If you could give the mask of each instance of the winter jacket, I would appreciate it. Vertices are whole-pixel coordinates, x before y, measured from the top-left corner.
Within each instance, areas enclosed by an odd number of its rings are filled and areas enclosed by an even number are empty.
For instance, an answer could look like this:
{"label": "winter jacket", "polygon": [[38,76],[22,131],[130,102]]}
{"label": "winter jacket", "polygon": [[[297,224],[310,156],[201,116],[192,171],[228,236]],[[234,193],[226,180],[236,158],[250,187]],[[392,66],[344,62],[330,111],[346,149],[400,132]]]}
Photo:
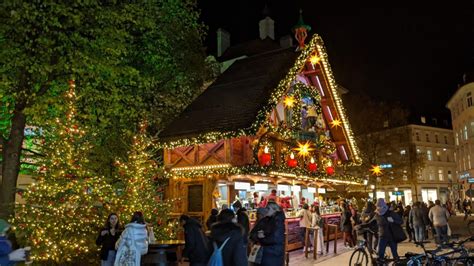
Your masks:
{"label": "winter jacket", "polygon": [[[115,250],[115,245],[120,237],[121,231],[116,230],[115,235],[110,234],[110,229],[106,228],[102,228],[99,232],[98,238],[96,240],[96,244],[100,246],[101,246],[100,255],[101,260],[107,260],[109,250]],[[106,235],[102,236],[101,232],[105,230],[109,231]]]}
{"label": "winter jacket", "polygon": [[298,216],[301,218],[299,222],[299,226],[302,228],[310,228],[312,223],[312,215],[310,211],[306,209],[302,209],[299,214]]}
{"label": "winter jacket", "polygon": [[10,261],[8,256],[11,251],[12,253],[12,246],[10,241],[4,236],[0,236],[0,266],[8,266],[13,265],[16,263],[14,261]]}
{"label": "winter jacket", "polygon": [[388,241],[393,241],[393,237],[391,232],[389,228],[389,224],[390,222],[386,219],[391,216],[394,221],[392,222],[400,225],[404,223],[402,219],[398,214],[394,212],[389,210],[384,215],[379,215],[378,213],[375,217],[377,221],[378,229],[378,234],[380,239],[384,239]]}
{"label": "winter jacket", "polygon": [[343,212],[341,218],[341,225],[340,225],[342,233],[343,232],[351,232],[352,230],[351,216],[352,216],[351,212],[348,210],[344,211]]}
{"label": "winter jacket", "polygon": [[409,214],[409,222],[412,228],[413,227],[426,226],[424,216],[423,210],[419,207],[414,206],[411,210]]}
{"label": "winter jacket", "polygon": [[183,255],[189,259],[191,263],[207,263],[210,255],[210,247],[209,242],[203,231],[200,223],[194,219],[190,218],[186,222],[184,226],[185,242],[185,247],[183,253]]}
{"label": "winter jacket", "polygon": [[[134,223],[130,223],[125,226],[125,229],[120,236],[116,244],[117,253],[115,262],[113,266],[132,265],[139,266],[140,262],[141,256],[144,255],[148,252],[148,236],[145,224]],[[133,254],[133,256],[123,256],[128,254]]]}
{"label": "winter jacket", "polygon": [[375,212],[374,210],[369,210],[365,209],[361,217],[361,222],[363,223],[363,227],[367,227],[372,231],[375,233],[377,233],[378,229],[377,222],[375,218],[376,213]]}
{"label": "winter jacket", "polygon": [[237,220],[238,224],[240,224],[244,230],[244,236],[243,234],[244,240],[244,244],[247,245],[248,243],[248,237],[250,229],[250,225],[249,218],[244,208],[243,210],[242,208],[238,210],[236,214],[237,216]]}
{"label": "winter jacket", "polygon": [[436,205],[430,209],[429,214],[429,218],[432,222],[434,226],[444,226],[448,224],[449,214],[446,208],[443,207],[439,205]]}
{"label": "winter jacket", "polygon": [[248,266],[247,252],[244,248],[244,240],[243,238],[244,230],[241,225],[231,222],[225,223],[219,222],[214,224],[211,228],[211,240],[216,244],[218,248],[222,246],[223,243],[228,237],[229,239],[226,244],[222,250],[222,255],[224,266]]}
{"label": "winter jacket", "polygon": [[206,222],[206,226],[209,231],[212,225],[213,224],[217,222],[217,215],[210,215]]}
{"label": "winter jacket", "polygon": [[[285,251],[284,247],[285,237],[285,214],[282,212],[277,212],[271,217],[266,217],[260,220],[257,224],[252,230],[250,234],[250,238],[255,242],[263,246],[263,256],[261,264],[257,265],[266,266],[282,266],[284,263],[284,257]],[[257,238],[257,232],[263,229],[265,237],[263,238]]]}

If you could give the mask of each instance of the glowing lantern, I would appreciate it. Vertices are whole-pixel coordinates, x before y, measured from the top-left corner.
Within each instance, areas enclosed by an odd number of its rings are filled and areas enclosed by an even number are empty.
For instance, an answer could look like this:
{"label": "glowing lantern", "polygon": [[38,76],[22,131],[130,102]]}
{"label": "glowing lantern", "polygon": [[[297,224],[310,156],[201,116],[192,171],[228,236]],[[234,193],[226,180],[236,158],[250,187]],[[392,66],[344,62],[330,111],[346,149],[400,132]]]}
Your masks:
{"label": "glowing lantern", "polygon": [[286,96],[284,100],[284,105],[289,108],[293,107],[296,101],[295,100],[293,96]]}
{"label": "glowing lantern", "polygon": [[308,170],[312,172],[316,172],[317,170],[317,164],[316,164],[314,159],[312,156],[310,162],[308,165]]}
{"label": "glowing lantern", "polygon": [[263,153],[262,153],[258,156],[259,164],[262,166],[269,166],[271,163],[271,155],[267,146],[265,146]]}
{"label": "glowing lantern", "polygon": [[287,161],[287,165],[292,168],[295,168],[297,165],[297,160],[295,158],[293,152],[292,154],[291,152],[290,157]]}
{"label": "glowing lantern", "polygon": [[327,166],[326,169],[326,173],[329,175],[333,175],[335,172],[335,170],[333,166]]}

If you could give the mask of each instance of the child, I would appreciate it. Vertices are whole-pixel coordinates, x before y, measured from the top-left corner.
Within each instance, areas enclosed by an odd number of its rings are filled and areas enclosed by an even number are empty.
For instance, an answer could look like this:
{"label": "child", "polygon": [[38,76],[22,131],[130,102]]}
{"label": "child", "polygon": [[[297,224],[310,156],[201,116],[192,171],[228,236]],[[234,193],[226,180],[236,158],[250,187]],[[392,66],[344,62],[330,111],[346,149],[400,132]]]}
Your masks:
{"label": "child", "polygon": [[11,242],[7,239],[7,232],[10,228],[10,224],[9,224],[5,221],[6,220],[0,219],[0,265],[3,266],[7,266],[14,265],[16,262],[25,260],[25,250],[22,248],[12,251],[12,246]]}

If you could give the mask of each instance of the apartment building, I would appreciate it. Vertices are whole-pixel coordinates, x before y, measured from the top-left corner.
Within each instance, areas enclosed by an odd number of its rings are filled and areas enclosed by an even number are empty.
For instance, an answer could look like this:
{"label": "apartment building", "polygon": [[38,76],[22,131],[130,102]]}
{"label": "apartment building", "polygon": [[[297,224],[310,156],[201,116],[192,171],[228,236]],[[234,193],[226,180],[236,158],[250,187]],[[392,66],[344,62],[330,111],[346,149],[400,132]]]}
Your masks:
{"label": "apartment building", "polygon": [[456,190],[456,169],[453,132],[447,119],[440,120],[436,118],[421,116],[416,124],[414,123],[399,127],[389,129],[376,133],[385,135],[387,150],[380,152],[379,164],[384,168],[384,176],[379,178],[379,183],[383,185],[377,187],[376,196],[385,198],[389,200],[401,200],[408,204],[415,201],[432,201],[439,199],[443,202],[456,200],[459,196]]}
{"label": "apartment building", "polygon": [[448,102],[446,106],[451,112],[455,144],[455,148],[457,176],[459,181],[458,186],[461,192],[461,196],[464,198],[466,196],[470,197],[474,196],[473,190],[474,176],[474,109],[473,105],[474,83],[474,72],[469,75],[464,75],[464,84],[458,88],[458,89]]}

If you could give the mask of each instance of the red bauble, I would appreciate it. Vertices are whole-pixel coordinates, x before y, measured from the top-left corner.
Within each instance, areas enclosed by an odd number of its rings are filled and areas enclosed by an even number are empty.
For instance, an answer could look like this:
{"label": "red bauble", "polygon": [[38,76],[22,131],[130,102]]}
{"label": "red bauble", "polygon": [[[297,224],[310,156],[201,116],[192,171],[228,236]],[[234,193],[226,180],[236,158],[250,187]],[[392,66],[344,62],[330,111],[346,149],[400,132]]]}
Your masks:
{"label": "red bauble", "polygon": [[271,163],[271,155],[268,153],[263,153],[258,156],[259,164],[262,166],[269,166]]}
{"label": "red bauble", "polygon": [[330,166],[326,167],[326,173],[329,175],[333,175],[335,172],[335,170],[333,166]]}
{"label": "red bauble", "polygon": [[308,166],[308,170],[312,172],[316,172],[317,170],[317,164],[315,163],[309,163]]}
{"label": "red bauble", "polygon": [[298,164],[296,159],[292,159],[290,157],[287,161],[287,165],[292,168],[295,168],[297,165]]}

